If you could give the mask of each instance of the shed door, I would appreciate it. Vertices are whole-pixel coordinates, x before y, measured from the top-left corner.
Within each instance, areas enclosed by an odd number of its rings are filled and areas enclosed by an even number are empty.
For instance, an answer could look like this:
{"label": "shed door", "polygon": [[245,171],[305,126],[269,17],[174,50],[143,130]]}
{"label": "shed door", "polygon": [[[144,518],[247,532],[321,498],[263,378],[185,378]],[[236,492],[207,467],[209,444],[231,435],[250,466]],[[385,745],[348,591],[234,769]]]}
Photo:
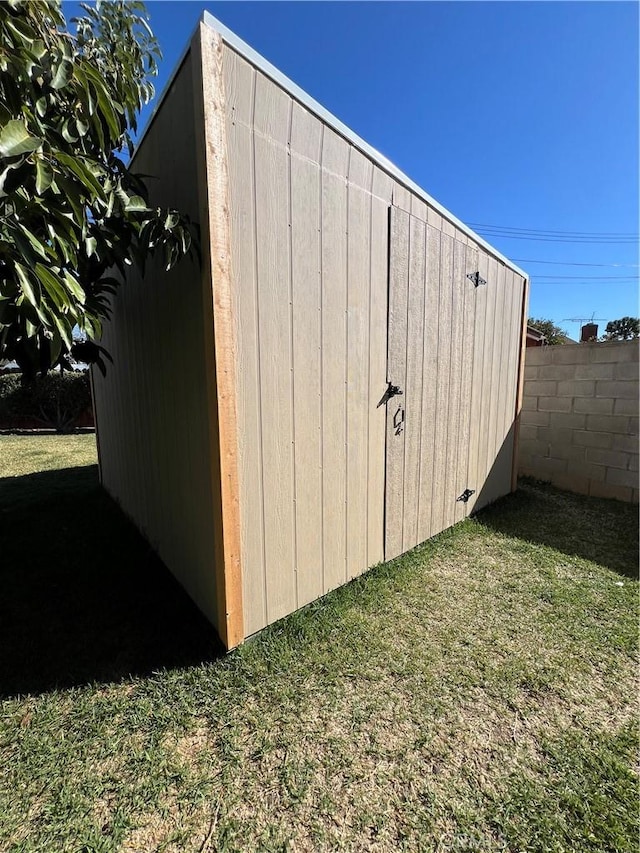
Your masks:
{"label": "shed door", "polygon": [[478,270],[478,250],[398,208],[391,207],[390,230],[388,334],[386,416],[385,557],[388,561],[464,518],[469,506],[462,497],[466,489],[476,489],[469,452],[471,419],[475,316],[479,292],[487,288],[478,287],[466,276]]}

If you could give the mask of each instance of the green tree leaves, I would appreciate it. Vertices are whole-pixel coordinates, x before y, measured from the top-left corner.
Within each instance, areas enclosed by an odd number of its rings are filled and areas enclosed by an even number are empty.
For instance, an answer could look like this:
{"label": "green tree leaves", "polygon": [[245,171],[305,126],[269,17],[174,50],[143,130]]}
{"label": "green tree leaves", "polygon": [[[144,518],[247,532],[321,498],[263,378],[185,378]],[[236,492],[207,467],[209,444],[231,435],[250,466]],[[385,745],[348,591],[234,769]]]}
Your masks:
{"label": "green tree leaves", "polygon": [[563,329],[554,324],[552,320],[529,318],[528,323],[529,326],[536,329],[545,335],[545,345],[561,345],[567,343],[567,334]]}
{"label": "green tree leaves", "polygon": [[[75,32],[68,31],[59,0],[44,2],[13,0],[0,4],[0,359],[17,359],[27,379],[64,360],[74,345],[73,329],[89,340],[99,338],[103,321],[128,265],[137,264],[143,269],[146,257],[159,251],[167,269],[193,250],[194,227],[176,211],[151,208],[144,180],[129,169],[124,160],[132,152],[138,112],[155,94],[151,80],[156,73],[160,51],[146,20],[144,4],[135,0],[117,0],[82,6],[84,16],[73,20]],[[83,348],[104,367],[104,350],[96,345]]]}
{"label": "green tree leaves", "polygon": [[624,340],[637,339],[640,335],[640,319],[626,316],[616,320],[611,321],[607,324],[603,340]]}
{"label": "green tree leaves", "polygon": [[16,157],[36,150],[40,148],[42,144],[42,139],[31,135],[22,121],[18,120],[10,120],[5,124],[0,133],[0,156],[4,158]]}

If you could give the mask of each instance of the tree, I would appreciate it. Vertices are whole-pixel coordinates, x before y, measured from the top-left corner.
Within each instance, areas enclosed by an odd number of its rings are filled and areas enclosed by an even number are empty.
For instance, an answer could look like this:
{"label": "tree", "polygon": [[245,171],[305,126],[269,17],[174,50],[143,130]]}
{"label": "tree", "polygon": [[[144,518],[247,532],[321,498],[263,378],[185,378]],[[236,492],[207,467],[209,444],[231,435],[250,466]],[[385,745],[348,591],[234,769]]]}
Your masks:
{"label": "tree", "polygon": [[[85,16],[74,20],[75,33],[69,31],[58,0],[7,0],[0,4],[0,359],[16,359],[26,381],[64,361],[70,353],[84,361],[95,362],[104,373],[104,349],[97,344],[110,305],[128,266],[135,264],[144,271],[145,259],[161,249],[167,270],[195,247],[193,226],[175,210],[150,209],[145,182],[124,162],[131,156],[139,111],[155,94],[151,79],[156,73],[160,50],[148,24],[143,2],[116,0],[82,6]],[[73,343],[74,327],[86,341]]]}
{"label": "tree", "polygon": [[616,320],[610,321],[607,325],[602,340],[608,341],[615,340],[622,340],[637,339],[640,335],[640,319],[626,316]]}
{"label": "tree", "polygon": [[557,326],[550,320],[529,318],[528,325],[543,333],[545,337],[545,343],[549,345],[558,345],[566,343],[567,334],[564,330]]}

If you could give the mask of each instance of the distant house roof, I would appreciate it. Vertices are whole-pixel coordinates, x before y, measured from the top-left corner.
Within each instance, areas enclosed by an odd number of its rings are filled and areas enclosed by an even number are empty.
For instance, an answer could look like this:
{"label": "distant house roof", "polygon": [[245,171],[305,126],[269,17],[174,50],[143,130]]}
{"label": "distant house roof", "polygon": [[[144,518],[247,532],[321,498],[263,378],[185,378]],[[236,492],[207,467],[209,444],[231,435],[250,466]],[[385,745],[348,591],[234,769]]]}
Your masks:
{"label": "distant house roof", "polygon": [[527,347],[542,346],[545,344],[545,338],[544,334],[537,329],[527,324],[526,345]]}
{"label": "distant house roof", "polygon": [[[526,343],[527,347],[536,346],[542,346],[546,345],[546,339],[544,334],[537,329],[527,324],[527,330]],[[561,335],[561,344],[574,344],[579,342],[565,335]]]}

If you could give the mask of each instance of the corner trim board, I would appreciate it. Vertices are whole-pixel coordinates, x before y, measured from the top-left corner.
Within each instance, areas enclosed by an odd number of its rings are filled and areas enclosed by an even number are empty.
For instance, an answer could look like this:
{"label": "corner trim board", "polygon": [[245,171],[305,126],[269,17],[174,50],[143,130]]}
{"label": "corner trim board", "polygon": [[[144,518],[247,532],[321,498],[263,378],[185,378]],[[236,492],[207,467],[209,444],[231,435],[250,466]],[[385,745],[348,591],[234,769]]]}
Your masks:
{"label": "corner trim board", "polygon": [[201,235],[203,304],[210,448],[211,479],[214,501],[215,568],[218,612],[218,631],[228,650],[244,641],[244,620],[243,616],[237,421],[235,324],[233,316],[229,189],[223,72],[223,41],[219,34],[201,22],[191,42],[196,124],[196,137]]}
{"label": "corner trim board", "polygon": [[528,277],[523,280],[523,289],[521,313],[521,333],[519,359],[517,378],[516,401],[514,416],[514,440],[511,479],[511,491],[513,492],[517,490],[518,468],[519,434],[524,384],[524,369],[525,363],[529,289],[530,283]]}

